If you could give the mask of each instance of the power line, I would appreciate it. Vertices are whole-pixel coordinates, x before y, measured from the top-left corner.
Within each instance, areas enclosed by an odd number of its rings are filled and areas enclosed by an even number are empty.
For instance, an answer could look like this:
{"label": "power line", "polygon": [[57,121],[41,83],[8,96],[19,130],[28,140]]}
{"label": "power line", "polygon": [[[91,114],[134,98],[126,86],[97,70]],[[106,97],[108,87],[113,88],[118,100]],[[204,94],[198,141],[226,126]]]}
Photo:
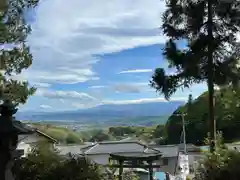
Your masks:
{"label": "power line", "polygon": [[180,116],[182,120],[182,127],[183,137],[184,151],[185,155],[187,153],[186,142],[186,137],[185,122],[185,116],[188,114],[184,113],[181,113],[177,114],[173,114],[176,116]]}

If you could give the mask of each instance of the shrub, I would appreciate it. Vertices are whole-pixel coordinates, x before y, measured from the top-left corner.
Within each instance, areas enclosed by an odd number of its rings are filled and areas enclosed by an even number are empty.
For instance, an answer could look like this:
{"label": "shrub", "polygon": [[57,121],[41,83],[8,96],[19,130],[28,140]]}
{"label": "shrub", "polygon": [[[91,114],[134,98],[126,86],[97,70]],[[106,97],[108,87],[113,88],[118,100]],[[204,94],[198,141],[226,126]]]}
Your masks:
{"label": "shrub", "polygon": [[16,174],[17,180],[102,180],[100,169],[100,167],[87,161],[87,159],[82,157],[78,157],[70,156],[66,158],[61,157],[55,152],[45,149],[36,148],[27,158],[21,159],[17,161],[14,169]]}
{"label": "shrub", "polygon": [[223,143],[223,139],[221,135],[219,133],[218,138],[216,150],[214,153],[206,153],[206,157],[202,162],[201,160],[200,165],[196,173],[195,178],[197,180],[240,180],[240,173],[239,169],[240,159],[240,152],[235,150],[229,150]]}

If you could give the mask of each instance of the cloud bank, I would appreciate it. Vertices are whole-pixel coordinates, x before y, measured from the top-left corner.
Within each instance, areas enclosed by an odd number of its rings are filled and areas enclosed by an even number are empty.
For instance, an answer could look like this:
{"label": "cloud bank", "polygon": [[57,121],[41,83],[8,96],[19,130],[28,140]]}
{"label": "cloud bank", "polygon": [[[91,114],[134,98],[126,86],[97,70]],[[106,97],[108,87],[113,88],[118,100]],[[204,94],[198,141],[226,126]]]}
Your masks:
{"label": "cloud bank", "polygon": [[165,8],[164,1],[154,0],[144,1],[146,0],[100,0],[73,0],[69,1],[61,0],[42,0],[36,8],[32,24],[32,34],[27,38],[33,54],[34,60],[33,64],[30,69],[22,73],[20,78],[25,79],[35,83],[50,83],[71,84],[84,82],[94,80],[98,80],[98,74],[94,72],[93,65],[100,61],[94,56],[97,54],[102,54],[116,52],[140,46],[156,44],[165,42],[165,37],[161,36],[159,28],[161,15]]}

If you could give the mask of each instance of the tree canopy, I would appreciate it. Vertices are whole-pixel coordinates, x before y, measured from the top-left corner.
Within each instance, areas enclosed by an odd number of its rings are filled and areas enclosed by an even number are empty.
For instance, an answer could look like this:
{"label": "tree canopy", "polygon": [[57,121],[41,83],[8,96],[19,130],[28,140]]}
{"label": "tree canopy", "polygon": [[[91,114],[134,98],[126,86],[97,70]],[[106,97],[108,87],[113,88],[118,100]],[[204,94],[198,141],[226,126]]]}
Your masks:
{"label": "tree canopy", "polygon": [[[225,85],[229,83],[235,83],[235,81],[239,80],[239,67],[237,66],[239,59],[239,44],[237,41],[236,34],[240,29],[240,2],[235,0],[223,1],[225,0],[211,0],[212,4],[210,8],[213,10],[212,22],[209,22],[208,17],[208,1],[200,0],[195,1],[191,0],[186,2],[183,0],[168,0],[167,3],[167,9],[163,16],[163,23],[162,28],[164,32],[169,38],[164,49],[163,55],[168,62],[170,70],[176,69],[176,74],[167,74],[163,68],[157,68],[152,78],[151,85],[159,91],[164,94],[167,99],[181,87],[189,87],[195,83],[205,82],[209,79],[208,56],[209,48],[213,53],[213,65],[211,69],[215,75],[213,80],[216,85]],[[181,40],[187,43],[185,48],[178,48],[177,43]],[[212,38],[209,38],[208,26],[212,26]]]}
{"label": "tree canopy", "polygon": [[[200,144],[204,144],[204,140],[207,135],[207,127],[208,109],[206,105],[208,101],[208,92],[205,92],[200,96],[196,99],[192,101],[191,105],[187,104],[178,108],[169,118],[165,126],[165,134],[167,142],[171,144],[179,143],[182,130],[182,122],[181,117],[174,115],[181,113],[188,113],[185,117],[186,135],[186,139],[188,143]],[[215,115],[217,123],[217,129],[221,131],[224,135],[225,141],[232,141],[240,139],[239,126],[240,128],[240,91],[235,92],[230,88],[222,88],[216,92],[216,113]]]}
{"label": "tree canopy", "polygon": [[[164,95],[167,100],[180,88],[187,88],[196,83],[200,83],[207,82],[209,95],[207,104],[209,108],[209,130],[212,141],[211,150],[214,148],[215,131],[214,106],[214,85],[222,86],[229,85],[237,87],[240,76],[240,69],[238,65],[240,56],[239,43],[237,40],[237,33],[240,29],[240,0],[191,0],[187,1],[183,0],[168,0],[166,2],[167,8],[163,16],[163,23],[162,28],[165,35],[169,37],[163,53],[169,64],[170,74],[162,68],[156,69],[152,77],[151,84],[156,90]],[[178,49],[177,42],[182,41],[186,42],[186,47]],[[176,70],[174,74],[172,74],[172,70]]]}
{"label": "tree canopy", "polygon": [[28,97],[34,93],[36,89],[28,86],[30,85],[26,82],[22,82],[17,80],[13,80],[11,76],[21,73],[23,69],[27,69],[32,63],[32,56],[30,52],[30,48],[26,45],[26,39],[31,30],[30,26],[27,23],[25,17],[25,13],[28,8],[33,8],[37,4],[38,0],[1,0],[0,5],[0,66],[1,74],[0,72],[1,89],[0,96],[1,100],[8,99],[12,100],[15,105],[17,105],[20,103],[25,103]]}
{"label": "tree canopy", "polygon": [[71,155],[65,157],[61,157],[60,155],[48,148],[44,148],[41,143],[41,145],[37,146],[28,157],[17,160],[14,170],[17,178],[19,180],[64,180],[66,179],[71,180],[100,180],[104,179],[100,167],[93,163],[92,163],[85,158],[81,157],[75,157]]}
{"label": "tree canopy", "polygon": [[206,153],[206,156],[198,162],[200,164],[199,165],[195,172],[195,178],[193,179],[200,180],[218,180],[233,179],[238,180],[240,176],[240,173],[238,167],[237,169],[239,162],[240,164],[240,153],[238,150],[234,149],[228,149],[224,144],[224,142],[221,133],[218,133],[217,136],[216,148],[216,152],[212,153]]}

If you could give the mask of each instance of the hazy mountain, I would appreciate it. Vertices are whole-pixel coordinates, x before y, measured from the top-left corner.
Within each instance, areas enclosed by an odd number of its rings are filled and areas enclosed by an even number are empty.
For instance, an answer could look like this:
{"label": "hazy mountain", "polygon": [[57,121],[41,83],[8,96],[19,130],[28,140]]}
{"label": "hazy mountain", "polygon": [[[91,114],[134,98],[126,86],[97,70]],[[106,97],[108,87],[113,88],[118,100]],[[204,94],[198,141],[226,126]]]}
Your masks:
{"label": "hazy mountain", "polygon": [[173,101],[171,102],[157,102],[151,103],[135,104],[113,105],[103,105],[96,107],[88,109],[84,109],[72,111],[48,113],[38,112],[18,112],[15,117],[20,120],[31,120],[35,121],[44,120],[52,120],[73,121],[77,121],[85,123],[89,123],[97,121],[102,121],[100,120],[107,121],[117,119],[143,117],[167,116],[172,114],[174,110],[176,110],[179,106],[185,103],[181,101]]}

